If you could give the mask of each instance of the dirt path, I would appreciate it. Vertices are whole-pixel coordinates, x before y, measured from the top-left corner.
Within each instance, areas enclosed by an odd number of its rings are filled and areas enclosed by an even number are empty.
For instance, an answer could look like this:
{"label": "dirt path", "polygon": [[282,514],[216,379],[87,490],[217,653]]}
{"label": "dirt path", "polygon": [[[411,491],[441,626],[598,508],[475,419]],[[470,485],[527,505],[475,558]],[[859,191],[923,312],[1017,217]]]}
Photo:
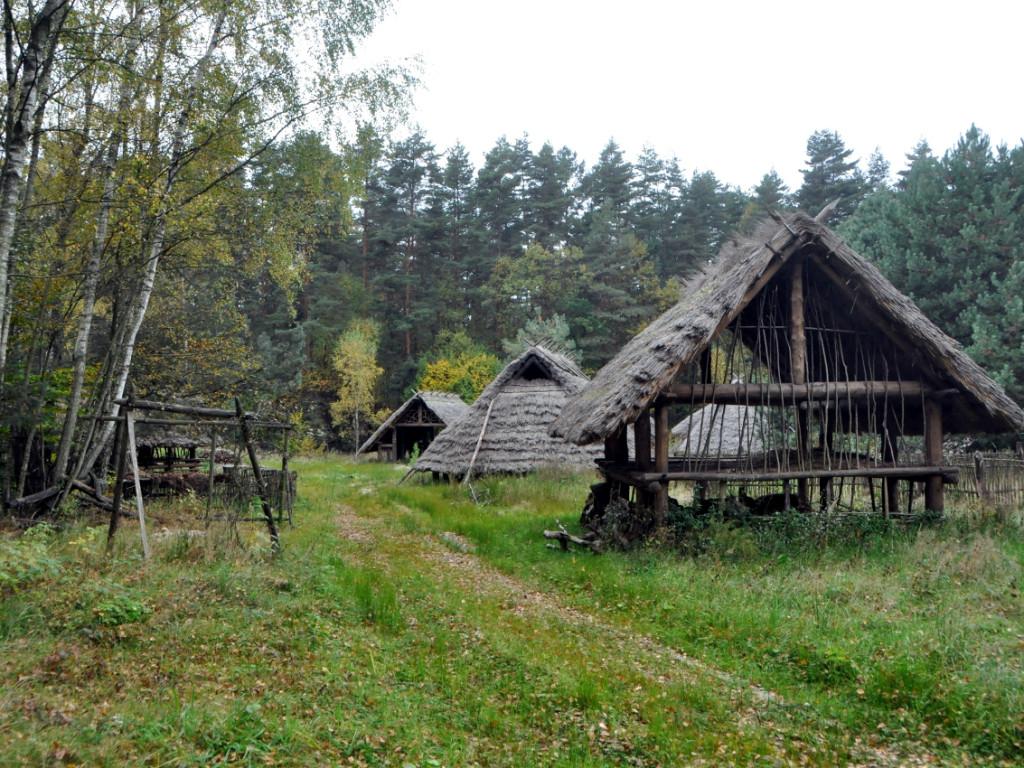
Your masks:
{"label": "dirt path", "polygon": [[[647,678],[653,684],[688,683],[705,686],[710,682],[737,705],[734,714],[738,728],[752,728],[784,734],[791,729],[784,724],[801,705],[789,703],[777,693],[709,665],[647,635],[607,621],[604,617],[565,604],[555,595],[541,591],[489,565],[475,554],[472,542],[453,533],[431,534],[400,534],[388,529],[387,537],[406,536],[417,541],[416,556],[423,559],[425,567],[451,581],[461,593],[497,601],[508,608],[511,614],[543,624],[562,623],[568,633],[586,638],[587,646],[581,653],[601,647],[613,652],[617,662],[626,664],[640,677]],[[377,561],[379,554],[375,550],[378,538],[384,536],[384,521],[360,516],[348,507],[338,509],[337,521],[339,533],[370,561]],[[859,759],[851,765],[869,767],[922,766],[939,765],[929,756],[913,756],[866,744],[857,746]]]}

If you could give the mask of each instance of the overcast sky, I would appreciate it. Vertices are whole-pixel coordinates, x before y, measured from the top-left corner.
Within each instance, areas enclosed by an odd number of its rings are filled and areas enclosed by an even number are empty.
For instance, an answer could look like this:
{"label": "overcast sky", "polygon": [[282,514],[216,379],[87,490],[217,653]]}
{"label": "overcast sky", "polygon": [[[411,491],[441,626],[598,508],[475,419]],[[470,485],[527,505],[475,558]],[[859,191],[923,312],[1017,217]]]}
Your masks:
{"label": "overcast sky", "polygon": [[905,0],[803,1],[575,0],[395,0],[395,9],[363,47],[362,61],[422,56],[424,88],[417,94],[413,119],[440,151],[461,140],[477,168],[502,134],[512,141],[527,134],[534,152],[547,140],[557,148],[566,145],[590,166],[611,137],[631,160],[648,144],[662,157],[676,157],[686,173],[710,170],[722,181],[748,189],[773,167],[793,189],[800,185],[808,138],[816,129],[837,130],[866,168],[868,155],[878,146],[896,172],[903,167],[904,157],[923,137],[938,154],[951,147],[973,122],[997,143],[1020,144],[1024,135],[1024,107],[1021,53],[1024,34],[1024,4],[1018,0],[955,2]]}

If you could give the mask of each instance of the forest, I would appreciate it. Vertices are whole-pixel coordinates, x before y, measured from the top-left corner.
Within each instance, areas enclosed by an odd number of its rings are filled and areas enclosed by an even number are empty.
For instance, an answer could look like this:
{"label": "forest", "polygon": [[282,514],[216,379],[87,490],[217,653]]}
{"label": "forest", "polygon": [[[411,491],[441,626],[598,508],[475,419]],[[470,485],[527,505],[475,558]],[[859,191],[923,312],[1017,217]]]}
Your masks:
{"label": "forest", "polygon": [[935,151],[923,141],[910,149],[895,173],[877,150],[864,159],[827,126],[806,138],[807,157],[800,188],[790,190],[773,168],[751,189],[740,189],[707,170],[688,170],[648,146],[632,157],[612,140],[589,167],[573,149],[500,136],[477,168],[464,146],[436,147],[423,130],[401,124],[418,73],[398,67],[352,72],[345,64],[389,3],[169,0],[163,3],[48,0],[43,5],[5,3],[6,80],[0,198],[0,461],[4,502],[104,468],[110,453],[115,402],[131,390],[146,398],[222,406],[237,394],[250,410],[297,425],[305,446],[351,451],[381,417],[416,389],[447,389],[470,400],[527,340],[551,339],[592,373],[685,289],[686,279],[711,260],[731,234],[749,232],[769,209],[817,211],[836,198],[841,200],[831,223],[854,249],[872,261],[1018,400],[1024,396],[1024,146],[993,146],[981,128],[970,124],[954,147]]}

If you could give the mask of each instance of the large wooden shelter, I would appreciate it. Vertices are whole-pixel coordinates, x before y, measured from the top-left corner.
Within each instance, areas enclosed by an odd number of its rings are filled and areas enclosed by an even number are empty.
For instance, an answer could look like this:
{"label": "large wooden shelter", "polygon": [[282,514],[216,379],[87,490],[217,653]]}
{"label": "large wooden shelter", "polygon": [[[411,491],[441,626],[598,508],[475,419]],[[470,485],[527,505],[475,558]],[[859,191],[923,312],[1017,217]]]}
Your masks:
{"label": "large wooden shelter", "polygon": [[[653,508],[656,522],[667,508],[669,482],[692,481],[699,483],[793,482],[798,504],[809,509],[815,485],[826,503],[837,478],[865,478],[878,485],[884,510],[896,511],[901,482],[923,483],[927,509],[943,510],[943,483],[956,480],[956,470],[943,463],[942,445],[944,433],[1004,433],[1024,429],[1024,413],[993,380],[876,269],[822,223],[825,211],[816,218],[797,213],[764,221],[752,239],[727,245],[716,263],[688,284],[683,299],[630,341],[563,410],[550,432],[578,445],[603,444],[602,472],[625,493],[634,488],[637,503]],[[670,459],[669,407],[697,412],[709,404],[758,409],[761,449],[740,454],[715,451],[711,440],[698,452]],[[652,441],[649,414],[654,413],[654,459],[646,458]],[[634,430],[636,450],[630,455],[626,430]]]}
{"label": "large wooden shelter", "polygon": [[550,436],[547,430],[568,401],[587,385],[587,378],[569,357],[536,344],[507,365],[473,403],[466,415],[440,433],[414,464],[413,470],[458,478],[487,474],[524,474],[550,465],[591,468],[601,455],[600,447],[581,447]]}
{"label": "large wooden shelter", "polygon": [[415,394],[388,417],[385,421],[359,448],[356,456],[376,449],[382,461],[404,461],[417,446],[422,453],[439,432],[465,415],[469,407],[457,394],[428,391],[423,391]]}

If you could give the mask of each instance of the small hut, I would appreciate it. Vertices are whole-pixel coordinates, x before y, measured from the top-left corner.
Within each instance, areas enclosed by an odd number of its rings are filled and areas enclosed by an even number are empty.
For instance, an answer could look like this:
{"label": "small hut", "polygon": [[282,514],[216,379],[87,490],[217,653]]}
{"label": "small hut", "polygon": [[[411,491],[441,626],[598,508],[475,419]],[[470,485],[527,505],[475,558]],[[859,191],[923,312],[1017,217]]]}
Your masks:
{"label": "small hut", "polygon": [[429,446],[439,432],[455,422],[467,412],[469,407],[457,394],[441,392],[423,391],[415,394],[391,414],[388,418],[359,448],[356,456],[375,450],[382,461],[404,461],[417,447],[421,453]]}
{"label": "small hut", "polygon": [[569,358],[540,345],[535,345],[507,365],[483,391],[464,417],[441,432],[415,463],[412,469],[461,479],[468,474],[477,475],[502,473],[524,474],[549,465],[591,468],[601,449],[577,446],[549,436],[548,429],[568,400],[587,385],[587,378]]}
{"label": "small hut", "polygon": [[[620,496],[634,495],[637,505],[652,509],[655,524],[666,514],[669,482],[724,483],[778,482],[796,485],[796,502],[809,509],[814,485],[823,505],[830,503],[835,480],[867,481],[874,505],[876,482],[885,513],[898,510],[900,483],[923,483],[926,509],[942,511],[944,483],[957,481],[956,469],[942,463],[943,433],[1005,433],[1024,429],[1024,413],[985,372],[870,264],[823,224],[828,209],[814,218],[798,212],[763,222],[751,240],[729,244],[715,263],[688,285],[682,300],[633,338],[563,410],[550,433],[579,445],[603,444],[602,473]],[[770,441],[741,457],[722,450],[670,458],[669,413],[674,405],[695,412],[709,404],[761,409]],[[654,460],[649,459],[651,412],[654,416]],[[626,433],[631,424],[637,449],[631,457]]]}
{"label": "small hut", "polygon": [[673,441],[671,452],[675,455],[697,457],[711,454],[735,457],[763,453],[766,442],[768,425],[758,409],[737,405],[720,405],[712,404],[703,407],[681,421],[671,430]]}

